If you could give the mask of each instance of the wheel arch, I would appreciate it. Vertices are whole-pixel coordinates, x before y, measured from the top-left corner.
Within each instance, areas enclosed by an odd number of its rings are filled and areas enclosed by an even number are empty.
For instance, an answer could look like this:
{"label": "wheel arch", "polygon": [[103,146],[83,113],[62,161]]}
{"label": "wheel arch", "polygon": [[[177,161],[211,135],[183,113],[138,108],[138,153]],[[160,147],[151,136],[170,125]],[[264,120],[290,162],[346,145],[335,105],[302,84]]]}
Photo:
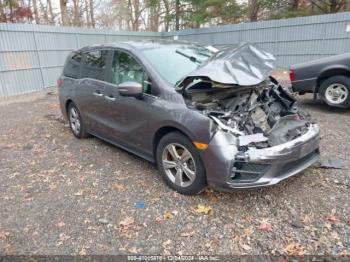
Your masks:
{"label": "wheel arch", "polygon": [[67,117],[68,115],[68,108],[71,103],[74,103],[72,99],[68,98],[65,104],[65,110]]}
{"label": "wheel arch", "polygon": [[160,140],[166,135],[172,132],[176,132],[180,133],[186,137],[191,141],[192,141],[191,137],[187,133],[187,132],[178,127],[173,126],[169,125],[167,125],[159,128],[155,133],[153,137],[153,141],[152,146],[155,163],[157,164],[156,150]]}
{"label": "wheel arch", "polygon": [[334,76],[345,76],[350,77],[350,69],[347,67],[343,66],[339,66],[333,67],[335,66],[324,69],[323,71],[322,71],[317,79],[316,89],[315,92],[318,93],[319,91],[319,89],[323,82],[327,79]]}

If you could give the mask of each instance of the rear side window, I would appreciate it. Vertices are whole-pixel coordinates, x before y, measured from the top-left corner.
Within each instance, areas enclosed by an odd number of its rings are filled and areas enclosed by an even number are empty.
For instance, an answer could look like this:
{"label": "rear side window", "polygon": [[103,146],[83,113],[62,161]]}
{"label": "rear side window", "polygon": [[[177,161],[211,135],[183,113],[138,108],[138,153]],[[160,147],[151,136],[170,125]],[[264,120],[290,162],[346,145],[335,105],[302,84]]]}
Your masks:
{"label": "rear side window", "polygon": [[108,51],[106,50],[95,50],[88,52],[84,53],[85,61],[82,68],[82,78],[91,78],[100,80],[104,80],[107,57]]}
{"label": "rear side window", "polygon": [[67,59],[63,72],[64,75],[68,77],[75,78],[79,78],[80,70],[80,66],[82,59],[82,53],[80,52],[72,52]]}

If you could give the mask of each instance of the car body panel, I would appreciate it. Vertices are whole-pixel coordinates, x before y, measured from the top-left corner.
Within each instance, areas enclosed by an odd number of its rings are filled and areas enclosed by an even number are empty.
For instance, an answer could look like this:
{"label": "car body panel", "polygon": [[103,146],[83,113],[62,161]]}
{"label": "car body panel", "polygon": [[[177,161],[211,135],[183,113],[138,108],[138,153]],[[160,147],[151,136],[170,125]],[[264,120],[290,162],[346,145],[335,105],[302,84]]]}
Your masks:
{"label": "car body panel", "polygon": [[350,53],[346,53],[340,55],[332,56],[294,65],[289,68],[294,72],[295,79],[292,83],[292,90],[295,92],[313,92],[317,93],[318,91],[320,79],[332,76],[339,75],[350,75]]}

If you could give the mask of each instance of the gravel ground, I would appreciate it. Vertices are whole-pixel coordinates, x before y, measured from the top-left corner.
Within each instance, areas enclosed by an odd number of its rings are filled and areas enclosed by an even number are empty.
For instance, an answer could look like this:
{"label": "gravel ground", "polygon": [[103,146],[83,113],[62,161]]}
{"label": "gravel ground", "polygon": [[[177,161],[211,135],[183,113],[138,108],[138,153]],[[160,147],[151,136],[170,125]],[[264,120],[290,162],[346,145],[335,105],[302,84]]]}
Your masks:
{"label": "gravel ground", "polygon": [[348,170],[350,163],[350,141],[348,136],[350,127],[350,110],[331,109],[309,96],[300,98],[300,105],[310,111],[322,128],[321,150],[324,157],[337,157],[346,164],[346,170],[312,168],[273,187],[249,190],[238,190],[231,193],[214,192],[209,189],[199,196],[182,196],[166,187],[154,166],[146,161],[95,138],[80,140],[73,137],[67,125],[60,116],[56,94],[49,94],[45,91],[34,96],[23,96],[0,103],[0,254],[81,254],[175,254],[179,255],[200,254],[290,254],[294,255],[313,254],[345,255],[350,253],[350,176]]}

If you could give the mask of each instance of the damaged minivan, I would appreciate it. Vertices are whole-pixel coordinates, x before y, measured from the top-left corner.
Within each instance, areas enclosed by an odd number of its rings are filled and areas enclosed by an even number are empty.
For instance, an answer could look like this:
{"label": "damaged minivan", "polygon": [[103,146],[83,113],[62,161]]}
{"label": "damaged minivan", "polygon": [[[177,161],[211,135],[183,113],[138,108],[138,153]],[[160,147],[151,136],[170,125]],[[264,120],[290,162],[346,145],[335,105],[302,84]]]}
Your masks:
{"label": "damaged minivan", "polygon": [[166,184],[180,193],[190,195],[200,193],[207,184],[215,189],[225,190],[273,185],[302,171],[317,161],[319,157],[319,127],[312,120],[308,114],[298,109],[296,101],[271,75],[275,62],[274,56],[250,44],[223,47],[219,50],[186,42],[172,41],[149,41],[145,42],[130,42],[88,46],[72,52],[68,57],[62,74],[57,82],[62,113],[68,120],[73,135],[79,139],[91,135],[109,142],[156,164]]}

